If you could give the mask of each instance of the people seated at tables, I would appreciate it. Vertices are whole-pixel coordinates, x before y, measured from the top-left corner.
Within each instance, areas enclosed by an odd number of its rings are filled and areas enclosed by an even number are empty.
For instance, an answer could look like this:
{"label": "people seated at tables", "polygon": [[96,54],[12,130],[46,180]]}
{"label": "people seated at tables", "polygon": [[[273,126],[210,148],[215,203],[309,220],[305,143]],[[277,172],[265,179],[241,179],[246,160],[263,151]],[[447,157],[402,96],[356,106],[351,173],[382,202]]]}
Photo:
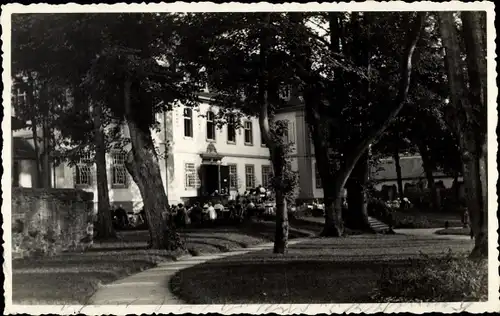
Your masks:
{"label": "people seated at tables", "polygon": [[212,222],[216,220],[217,218],[217,214],[214,207],[213,206],[211,202],[207,202],[209,203],[205,204],[203,208],[205,213],[208,215],[208,220],[212,221]]}
{"label": "people seated at tables", "polygon": [[196,202],[190,210],[189,213],[190,218],[192,223],[200,224],[202,221],[203,215],[203,211],[201,207],[199,202]]}
{"label": "people seated at tables", "polygon": [[214,206],[214,209],[217,211],[222,211],[224,210],[224,206],[222,204],[220,200],[216,201],[216,202]]}
{"label": "people seated at tables", "polygon": [[189,217],[186,209],[182,203],[179,203],[177,207],[178,207],[177,212],[175,216],[175,222],[177,227],[186,227],[189,222]]}

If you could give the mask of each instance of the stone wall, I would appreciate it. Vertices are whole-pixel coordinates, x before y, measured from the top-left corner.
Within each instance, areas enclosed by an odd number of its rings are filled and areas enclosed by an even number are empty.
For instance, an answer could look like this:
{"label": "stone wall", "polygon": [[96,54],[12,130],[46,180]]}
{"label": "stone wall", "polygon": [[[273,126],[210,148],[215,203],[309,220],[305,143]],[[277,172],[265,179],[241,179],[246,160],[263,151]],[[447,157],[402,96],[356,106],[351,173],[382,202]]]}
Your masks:
{"label": "stone wall", "polygon": [[93,193],[72,189],[48,189],[12,188],[12,249],[14,258],[33,255],[52,255],[63,251],[80,250],[84,249],[92,243],[93,229]]}

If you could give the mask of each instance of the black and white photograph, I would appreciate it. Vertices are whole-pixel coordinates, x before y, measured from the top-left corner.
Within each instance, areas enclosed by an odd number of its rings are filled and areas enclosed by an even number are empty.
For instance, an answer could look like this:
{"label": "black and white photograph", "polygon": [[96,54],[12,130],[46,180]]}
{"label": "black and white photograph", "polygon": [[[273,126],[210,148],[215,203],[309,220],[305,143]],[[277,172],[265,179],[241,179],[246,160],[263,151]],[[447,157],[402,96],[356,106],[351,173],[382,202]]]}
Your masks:
{"label": "black and white photograph", "polygon": [[363,3],[242,4],[188,3],[89,5],[67,4],[2,5],[3,107],[2,191],[5,314],[91,314],[209,313],[287,314],[405,312],[499,312],[497,168],[497,100],[494,12],[494,2],[411,3],[370,1]]}

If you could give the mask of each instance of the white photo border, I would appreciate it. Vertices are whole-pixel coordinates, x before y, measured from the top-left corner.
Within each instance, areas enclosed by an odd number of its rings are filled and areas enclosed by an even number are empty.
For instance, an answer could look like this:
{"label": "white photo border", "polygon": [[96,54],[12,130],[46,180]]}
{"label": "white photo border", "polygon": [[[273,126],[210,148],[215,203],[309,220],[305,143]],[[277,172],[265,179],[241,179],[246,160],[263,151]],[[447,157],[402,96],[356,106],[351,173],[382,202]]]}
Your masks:
{"label": "white photo border", "polygon": [[[496,103],[498,91],[496,83],[496,36],[494,3],[489,1],[465,2],[454,1],[438,3],[427,1],[408,3],[401,1],[367,1],[360,3],[355,2],[321,3],[316,2],[275,4],[263,2],[248,4],[233,2],[218,4],[207,2],[192,2],[125,4],[127,3],[82,5],[73,3],[54,5],[41,3],[28,5],[14,4],[2,5],[1,21],[2,31],[3,72],[2,77],[4,86],[3,93],[4,118],[2,122],[2,129],[4,145],[2,151],[4,172],[2,178],[3,203],[2,208],[4,239],[4,267],[5,314],[24,313],[35,315],[48,314],[73,314],[80,313],[90,315],[113,314],[117,315],[163,313],[181,314],[186,313],[200,314],[208,313],[231,314],[239,313],[256,314],[274,313],[279,314],[358,313],[386,313],[407,312],[419,314],[426,312],[438,312],[447,313],[468,312],[473,313],[494,312],[500,310],[499,292],[498,259],[498,221],[494,220],[498,209],[496,187],[498,176],[498,169],[496,158],[498,147],[496,133],[498,118]],[[11,147],[11,103],[10,48],[11,14],[16,13],[127,12],[240,12],[288,11],[483,11],[487,11],[488,121],[488,194],[489,220],[488,228],[489,252],[489,302],[437,303],[388,303],[366,304],[261,304],[239,305],[165,305],[161,306],[149,305],[90,305],[86,306],[70,305],[12,305],[12,296],[11,213],[11,173],[10,162],[12,158]]]}

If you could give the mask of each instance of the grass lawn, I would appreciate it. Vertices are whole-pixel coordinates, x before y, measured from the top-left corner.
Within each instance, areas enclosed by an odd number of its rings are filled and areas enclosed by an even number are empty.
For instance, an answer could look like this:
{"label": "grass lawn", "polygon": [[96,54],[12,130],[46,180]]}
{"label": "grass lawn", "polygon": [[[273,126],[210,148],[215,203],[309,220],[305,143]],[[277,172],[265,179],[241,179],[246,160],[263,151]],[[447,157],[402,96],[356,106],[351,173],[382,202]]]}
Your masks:
{"label": "grass lawn", "polygon": [[[159,250],[147,250],[148,231],[128,231],[118,233],[121,240],[110,242],[95,243],[92,248],[80,253],[73,252],[65,253],[52,257],[17,259],[13,260],[13,303],[18,304],[84,304],[101,284],[106,284],[129,275],[154,266],[161,261],[175,260],[181,253],[175,253]],[[273,240],[274,228],[273,223],[252,223],[239,228],[228,227],[220,228],[186,229],[180,231],[186,242],[186,246],[190,253],[194,255],[227,251],[237,248],[244,248]],[[291,231],[290,238],[301,237],[305,234]]]}
{"label": "grass lawn", "polygon": [[371,295],[384,270],[388,267],[410,270],[416,268],[415,262],[408,258],[421,258],[421,253],[433,255],[442,255],[449,249],[458,254],[469,253],[473,245],[470,241],[439,240],[422,237],[390,235],[363,235],[337,239],[319,238],[291,246],[287,255],[275,255],[267,251],[255,252],[211,261],[180,271],[172,278],[170,285],[173,292],[189,304],[235,304],[268,303],[354,303],[373,302]]}
{"label": "grass lawn", "polygon": [[438,213],[429,211],[414,209],[409,209],[405,210],[399,210],[394,213],[394,228],[444,228],[447,221],[450,227],[462,226],[461,219],[461,215],[452,213]]}
{"label": "grass lawn", "polygon": [[441,235],[453,235],[470,236],[470,228],[447,228],[449,229],[444,229],[436,231],[435,233]]}

